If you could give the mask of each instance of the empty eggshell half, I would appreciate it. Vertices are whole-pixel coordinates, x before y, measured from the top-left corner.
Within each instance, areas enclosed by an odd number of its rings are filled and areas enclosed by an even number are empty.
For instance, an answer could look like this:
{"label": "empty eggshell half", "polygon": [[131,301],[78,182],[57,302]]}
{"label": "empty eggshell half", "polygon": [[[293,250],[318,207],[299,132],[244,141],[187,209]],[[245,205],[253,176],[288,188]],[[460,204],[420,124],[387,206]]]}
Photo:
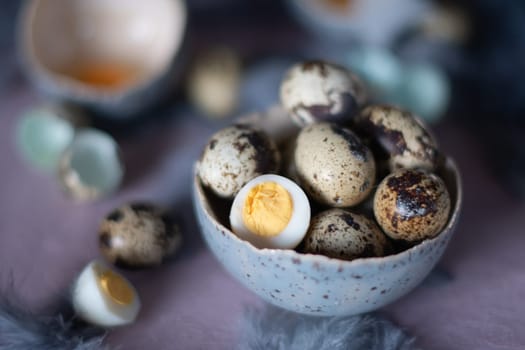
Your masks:
{"label": "empty eggshell half", "polygon": [[113,193],[120,186],[124,173],[124,167],[120,155],[119,147],[113,138],[107,133],[94,129],[83,129],[76,134],[72,142],[62,155],[59,164],[59,181],[67,194],[76,199],[81,200],[91,200]]}
{"label": "empty eggshell half", "polygon": [[125,0],[82,0],[78,1],[62,0],[30,0],[23,9],[18,39],[25,69],[33,83],[46,94],[56,99],[74,102],[96,110],[114,118],[125,119],[149,106],[164,94],[178,69],[186,25],[186,7],[182,0],[129,1]]}

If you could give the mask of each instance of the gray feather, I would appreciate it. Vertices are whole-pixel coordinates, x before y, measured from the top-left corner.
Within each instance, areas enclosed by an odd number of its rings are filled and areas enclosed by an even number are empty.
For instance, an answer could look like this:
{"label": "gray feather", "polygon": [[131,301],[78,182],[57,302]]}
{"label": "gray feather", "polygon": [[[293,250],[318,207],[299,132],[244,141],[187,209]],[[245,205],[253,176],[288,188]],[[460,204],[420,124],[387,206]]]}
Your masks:
{"label": "gray feather", "polygon": [[47,316],[37,315],[21,307],[19,303],[14,302],[12,297],[8,297],[4,295],[0,295],[0,350],[110,350],[103,345],[104,331],[92,327],[85,324],[73,317],[66,319],[63,313],[56,312],[56,316]]}
{"label": "gray feather", "polygon": [[242,331],[237,349],[242,350],[359,350],[363,349],[372,350],[416,350],[412,338],[399,328],[378,314],[369,314],[346,317],[327,317],[307,316],[289,312],[269,306],[263,310],[257,309],[247,309],[241,327]]}

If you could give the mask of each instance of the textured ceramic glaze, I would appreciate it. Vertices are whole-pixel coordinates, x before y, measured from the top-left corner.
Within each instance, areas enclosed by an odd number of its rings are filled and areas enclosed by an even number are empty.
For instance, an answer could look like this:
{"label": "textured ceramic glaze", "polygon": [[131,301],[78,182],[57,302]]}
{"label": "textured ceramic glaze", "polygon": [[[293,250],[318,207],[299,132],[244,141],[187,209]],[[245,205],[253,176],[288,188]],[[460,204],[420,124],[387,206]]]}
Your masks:
{"label": "textured ceramic glaze", "polygon": [[127,118],[149,106],[168,91],[167,87],[177,69],[186,26],[186,9],[183,0],[128,1],[124,0],[30,0],[23,9],[18,40],[23,62],[30,79],[38,88],[55,99],[77,103],[116,118]]}
{"label": "textured ceramic glaze", "polygon": [[201,186],[196,175],[194,179],[193,197],[195,210],[202,233],[210,249],[230,274],[263,299],[277,306],[300,313],[318,315],[353,315],[377,309],[396,300],[417,286],[428,274],[439,260],[451,237],[457,223],[462,200],[460,180],[458,171],[453,161],[449,159],[441,173],[451,194],[453,205],[449,221],[441,233],[433,239],[427,240],[403,252],[386,257],[357,259],[352,261],[345,261],[318,255],[301,254],[291,250],[258,249],[236,237],[227,227],[217,219],[225,208],[220,207],[226,203],[211,201]]}

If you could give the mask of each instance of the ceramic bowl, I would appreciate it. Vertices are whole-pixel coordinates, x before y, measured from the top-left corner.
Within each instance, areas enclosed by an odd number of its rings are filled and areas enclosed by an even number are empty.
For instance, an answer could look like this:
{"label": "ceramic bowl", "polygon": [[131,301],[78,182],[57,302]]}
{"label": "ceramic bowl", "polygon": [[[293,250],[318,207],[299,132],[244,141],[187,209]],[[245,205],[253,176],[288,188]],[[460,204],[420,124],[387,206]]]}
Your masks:
{"label": "ceramic bowl", "polygon": [[229,209],[228,202],[219,199],[203,188],[195,172],[193,184],[193,198],[195,211],[205,240],[209,248],[229,273],[255,294],[270,303],[285,309],[305,314],[329,316],[342,315],[354,315],[374,310],[389,304],[415,288],[429,273],[439,260],[452,236],[457,223],[462,201],[462,193],[459,172],[453,160],[447,159],[444,166],[438,172],[447,184],[453,204],[449,220],[446,226],[435,238],[426,240],[411,248],[394,255],[375,258],[365,258],[348,261],[334,259],[319,255],[297,253],[293,250],[257,249],[249,243],[238,238],[229,230],[228,217]]}
{"label": "ceramic bowl", "polygon": [[160,98],[174,78],[178,69],[186,24],[186,8],[183,0],[153,0],[149,1],[111,0],[29,0],[23,10],[20,18],[18,42],[22,59],[30,80],[44,93],[59,100],[76,103],[115,118],[127,118],[150,106]]}

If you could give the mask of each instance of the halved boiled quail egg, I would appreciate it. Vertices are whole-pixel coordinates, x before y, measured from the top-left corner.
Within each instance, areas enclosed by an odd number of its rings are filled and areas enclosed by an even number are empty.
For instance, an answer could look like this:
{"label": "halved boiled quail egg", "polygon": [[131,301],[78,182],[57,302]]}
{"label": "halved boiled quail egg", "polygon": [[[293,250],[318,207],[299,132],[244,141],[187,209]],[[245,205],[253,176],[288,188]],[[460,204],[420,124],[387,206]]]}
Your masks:
{"label": "halved boiled quail egg", "polygon": [[124,325],[132,323],[135,319],[140,309],[141,304],[136,290],[124,277],[101,262],[96,260],[89,263],[80,274],[73,286],[72,297],[72,301],[75,312],[83,319],[88,322],[103,327],[110,327]]}
{"label": "halved boiled quail egg", "polygon": [[230,223],[232,231],[240,238],[249,242],[258,248],[268,248],[291,249],[297,246],[302,240],[308,229],[311,214],[309,201],[303,190],[294,182],[285,177],[271,174],[266,174],[255,178],[247,183],[236,196],[233,202],[230,213]]}

